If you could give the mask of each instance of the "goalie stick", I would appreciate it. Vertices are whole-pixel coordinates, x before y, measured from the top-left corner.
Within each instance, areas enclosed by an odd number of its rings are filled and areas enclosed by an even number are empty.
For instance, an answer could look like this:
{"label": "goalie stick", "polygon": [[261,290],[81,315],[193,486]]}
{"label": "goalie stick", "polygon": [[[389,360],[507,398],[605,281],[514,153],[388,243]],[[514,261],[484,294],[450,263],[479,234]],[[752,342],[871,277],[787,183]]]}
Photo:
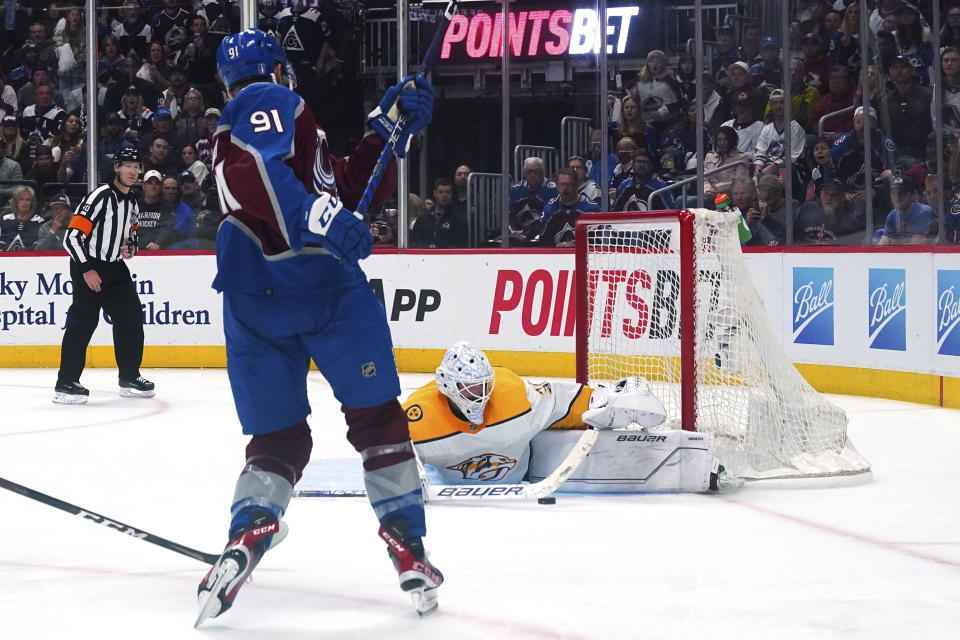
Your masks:
{"label": "goalie stick", "polygon": [[[424,486],[425,501],[429,503],[439,502],[468,501],[473,502],[511,500],[528,500],[537,499],[554,493],[579,467],[592,449],[599,435],[599,431],[594,429],[586,429],[564,459],[552,473],[539,482],[526,484],[494,484],[432,485],[428,484]],[[362,497],[367,495],[364,490],[305,490],[294,490],[294,497]]]}
{"label": "goalie stick", "polygon": [[[366,186],[356,210],[359,214],[366,214],[401,133],[407,122],[404,116],[400,115],[390,137],[386,142],[371,173]],[[437,56],[442,41],[451,19],[458,10],[458,0],[450,0],[442,13],[437,25],[437,29],[426,53],[417,75],[423,77],[430,73]]]}

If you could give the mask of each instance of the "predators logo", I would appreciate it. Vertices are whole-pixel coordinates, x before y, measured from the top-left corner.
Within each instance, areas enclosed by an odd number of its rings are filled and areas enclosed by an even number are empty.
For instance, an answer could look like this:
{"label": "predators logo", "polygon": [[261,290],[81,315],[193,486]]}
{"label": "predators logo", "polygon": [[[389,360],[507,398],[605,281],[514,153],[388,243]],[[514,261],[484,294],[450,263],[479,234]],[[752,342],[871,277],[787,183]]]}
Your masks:
{"label": "predators logo", "polygon": [[496,453],[484,453],[470,458],[452,466],[445,468],[461,472],[463,479],[490,481],[496,481],[502,479],[516,466],[517,460]]}
{"label": "predators logo", "polygon": [[419,405],[414,404],[407,409],[406,414],[408,421],[413,422],[419,421],[423,416],[422,410]]}

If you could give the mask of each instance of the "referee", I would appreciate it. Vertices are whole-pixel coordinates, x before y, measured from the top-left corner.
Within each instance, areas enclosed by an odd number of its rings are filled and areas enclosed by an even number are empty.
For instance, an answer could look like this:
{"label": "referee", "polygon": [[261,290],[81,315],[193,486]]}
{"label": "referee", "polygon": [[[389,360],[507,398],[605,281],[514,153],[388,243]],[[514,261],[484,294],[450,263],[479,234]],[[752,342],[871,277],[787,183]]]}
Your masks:
{"label": "referee", "polygon": [[61,351],[61,362],[55,389],[54,403],[71,404],[85,404],[90,392],[78,382],[84,367],[87,346],[98,324],[101,307],[109,316],[113,325],[114,347],[119,373],[120,396],[154,396],[154,384],[140,376],[144,339],[141,304],[129,271],[123,260],[131,258],[136,253],[137,203],[130,191],[139,178],[141,163],[139,152],[133,148],[122,148],[113,156],[115,176],[112,181],[87,194],[72,217],[65,235],[64,246],[70,255],[70,269],[73,286],[73,301],[68,313]]}

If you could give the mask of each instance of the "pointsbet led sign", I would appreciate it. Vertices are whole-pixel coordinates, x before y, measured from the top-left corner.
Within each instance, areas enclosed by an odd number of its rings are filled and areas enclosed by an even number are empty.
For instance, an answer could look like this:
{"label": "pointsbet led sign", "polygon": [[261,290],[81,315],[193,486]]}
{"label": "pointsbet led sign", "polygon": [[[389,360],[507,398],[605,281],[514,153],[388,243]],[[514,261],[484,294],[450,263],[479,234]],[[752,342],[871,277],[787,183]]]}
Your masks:
{"label": "pointsbet led sign", "polygon": [[[624,54],[639,37],[631,37],[639,23],[640,8],[636,6],[608,7],[605,33],[601,34],[598,11],[591,8],[527,10],[509,13],[510,55],[517,58],[548,57],[595,54],[599,53],[601,44],[606,41],[607,54]],[[443,39],[440,55],[441,59],[494,59],[502,57],[503,27],[503,14],[495,11],[486,12],[480,11],[470,15],[456,14],[449,24]]]}

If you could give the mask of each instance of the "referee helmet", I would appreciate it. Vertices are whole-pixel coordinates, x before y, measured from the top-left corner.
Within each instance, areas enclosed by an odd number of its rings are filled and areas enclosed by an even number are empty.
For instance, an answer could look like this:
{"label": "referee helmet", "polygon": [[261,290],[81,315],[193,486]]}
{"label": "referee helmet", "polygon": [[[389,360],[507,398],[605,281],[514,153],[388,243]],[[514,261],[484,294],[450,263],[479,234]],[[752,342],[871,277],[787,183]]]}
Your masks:
{"label": "referee helmet", "polygon": [[124,162],[134,162],[140,164],[141,162],[141,158],[139,150],[134,147],[122,147],[113,155],[113,163],[118,166]]}

